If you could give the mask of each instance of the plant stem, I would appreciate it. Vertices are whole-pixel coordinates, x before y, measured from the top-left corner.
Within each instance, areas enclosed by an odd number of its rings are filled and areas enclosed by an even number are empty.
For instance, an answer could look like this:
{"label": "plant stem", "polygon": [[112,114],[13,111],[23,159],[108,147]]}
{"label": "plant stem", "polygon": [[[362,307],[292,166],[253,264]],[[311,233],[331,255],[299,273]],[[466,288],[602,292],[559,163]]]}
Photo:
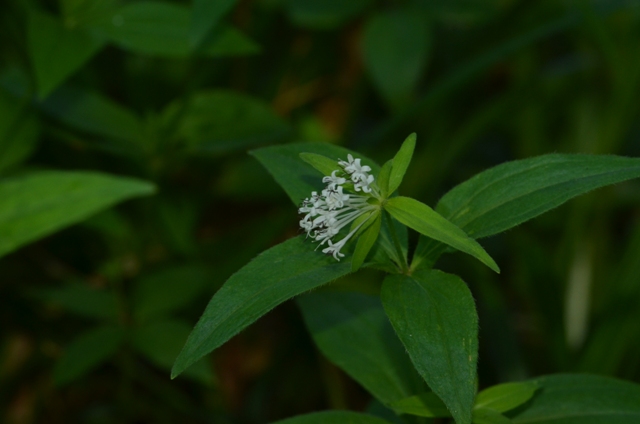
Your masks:
{"label": "plant stem", "polygon": [[393,243],[397,253],[398,258],[400,263],[401,270],[403,274],[409,274],[409,269],[406,258],[404,254],[393,223],[391,218],[389,214],[386,210],[383,210],[383,214],[386,220]]}

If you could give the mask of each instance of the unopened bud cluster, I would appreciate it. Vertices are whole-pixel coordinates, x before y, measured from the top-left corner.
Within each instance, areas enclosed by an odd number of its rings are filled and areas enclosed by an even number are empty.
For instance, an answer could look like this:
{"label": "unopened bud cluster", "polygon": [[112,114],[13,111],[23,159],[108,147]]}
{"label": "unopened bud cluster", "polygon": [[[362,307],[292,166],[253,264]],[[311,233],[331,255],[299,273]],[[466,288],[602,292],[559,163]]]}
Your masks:
{"label": "unopened bud cluster", "polygon": [[[334,170],[330,176],[325,176],[322,181],[327,184],[324,190],[319,194],[315,191],[311,193],[311,197],[304,199],[298,213],[306,215],[300,220],[300,227],[307,232],[307,236],[319,242],[318,247],[327,243],[328,247],[324,248],[321,252],[332,255],[337,260],[345,255],[339,251],[366,221],[366,218],[337,243],[333,243],[332,238],[338,234],[342,228],[349,224],[359,217],[374,210],[376,206],[369,204],[368,200],[378,195],[373,176],[369,174],[371,167],[361,164],[361,158],[354,158],[349,153],[347,161],[339,160],[338,164],[341,169]],[[351,188],[357,192],[362,192],[364,195],[344,193],[345,188]]]}

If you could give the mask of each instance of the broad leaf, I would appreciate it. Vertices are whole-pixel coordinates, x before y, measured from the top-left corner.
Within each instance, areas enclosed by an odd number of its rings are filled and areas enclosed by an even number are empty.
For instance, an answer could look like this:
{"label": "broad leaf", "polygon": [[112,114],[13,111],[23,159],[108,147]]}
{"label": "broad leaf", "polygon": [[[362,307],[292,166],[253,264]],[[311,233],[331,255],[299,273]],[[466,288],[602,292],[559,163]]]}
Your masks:
{"label": "broad leaf", "polygon": [[422,392],[426,389],[425,384],[415,370],[404,348],[395,334],[377,296],[371,296],[358,293],[321,292],[307,294],[298,298],[297,303],[302,312],[305,323],[318,347],[326,357],[348,374],[381,402],[385,404]]}
{"label": "broad leaf", "polygon": [[57,19],[47,14],[33,11],[29,15],[27,33],[29,51],[35,70],[39,97],[44,98],[66,79],[80,68],[105,45],[104,38],[82,29],[70,29],[66,27]]}
{"label": "broad leaf", "polygon": [[233,275],[213,297],[190,336],[175,363],[172,372],[172,377],[176,376],[197,360],[218,347],[273,308],[283,302],[297,295],[347,274],[351,268],[349,261],[339,262],[314,250],[316,245],[301,236],[289,240],[265,251]]}
{"label": "broad leaf", "polygon": [[380,418],[365,414],[347,411],[326,411],[324,412],[318,412],[294,417],[272,423],[273,424],[347,424],[389,424],[389,422]]}
{"label": "broad leaf", "polygon": [[456,276],[433,270],[434,271],[417,271],[412,276],[398,275],[387,276],[382,287],[381,296],[385,310],[394,328],[407,350],[416,368],[432,390],[440,397],[458,424],[470,424],[475,394],[476,367],[478,347],[478,321],[473,298],[466,284]]}
{"label": "broad leaf", "polygon": [[640,177],[640,158],[631,158],[609,155],[552,154],[510,162],[492,168],[477,175],[449,191],[440,201],[436,210],[464,230],[473,238],[481,238],[502,232],[554,208],[574,197],[600,187]]}
{"label": "broad leaf", "polygon": [[[185,322],[177,320],[168,320],[168,319],[150,323],[135,328],[131,336],[132,344],[135,349],[155,365],[166,370],[170,370],[172,365],[179,353],[191,330],[191,326]],[[184,371],[184,375],[206,384],[212,383],[214,378],[211,364],[205,360],[200,360]]]}
{"label": "broad leaf", "polygon": [[225,90],[200,91],[192,97],[185,103],[180,102],[172,104],[164,111],[164,118],[167,122],[178,118],[178,124],[175,136],[186,144],[188,151],[194,154],[218,154],[245,149],[281,139],[290,134],[291,130],[290,126],[278,116],[274,112],[270,106],[262,100],[243,94]]}
{"label": "broad leaf", "polygon": [[411,8],[405,8],[378,13],[369,20],[364,29],[362,49],[365,66],[381,96],[394,108],[398,109],[409,103],[425,67],[430,49],[430,41],[429,24],[424,15]]}
{"label": "broad leaf", "polygon": [[118,316],[118,306],[117,299],[114,293],[108,290],[99,290],[91,288],[86,285],[76,284],[69,284],[63,287],[52,289],[44,289],[33,292],[34,296],[41,299],[46,302],[61,308],[66,311],[90,318],[105,320],[116,320]]}
{"label": "broad leaf", "polygon": [[341,170],[337,160],[321,155],[313,153],[301,153],[300,156],[301,159],[310,165],[322,174],[326,176],[331,175],[334,170]]}
{"label": "broad leaf", "polygon": [[524,403],[533,397],[534,393],[539,389],[539,384],[534,381],[527,382],[505,383],[490,387],[477,394],[475,408],[489,408],[501,412],[506,412]]}
{"label": "broad leaf", "polygon": [[426,392],[421,394],[398,400],[388,405],[399,414],[408,414],[423,417],[448,417],[452,415],[439,397],[434,392]]}
{"label": "broad leaf", "polygon": [[376,212],[367,219],[373,222],[365,223],[366,229],[358,237],[355,249],[352,258],[352,272],[356,271],[361,267],[370,251],[377,239],[381,228],[382,215],[380,212]]}
{"label": "broad leaf", "polygon": [[123,343],[125,339],[125,330],[120,327],[105,326],[96,328],[82,335],[65,347],[64,354],[56,364],[53,371],[53,378],[56,385],[64,385],[86,374],[106,361],[113,356]]}
{"label": "broad leaf", "polygon": [[140,322],[165,315],[186,306],[211,286],[212,276],[211,271],[204,267],[192,265],[187,265],[168,268],[138,279],[135,283],[133,289],[133,314],[136,321]]}
{"label": "broad leaf", "polygon": [[23,245],[70,225],[78,222],[99,211],[110,207],[117,203],[130,198],[153,193],[154,185],[143,181],[93,172],[42,171],[0,180],[0,256],[8,253]]}
{"label": "broad leaf", "polygon": [[640,385],[612,378],[592,375],[570,374],[546,376],[533,380],[540,385],[541,389],[512,419],[515,424],[636,424],[640,421]]}
{"label": "broad leaf", "polygon": [[196,47],[202,43],[210,32],[219,23],[221,19],[235,4],[237,0],[218,0],[214,1],[208,0],[194,0],[192,8],[191,21],[191,25],[189,37],[191,46]]}
{"label": "broad leaf", "polygon": [[143,54],[180,58],[188,56],[192,53],[214,56],[250,54],[257,52],[258,48],[253,42],[231,27],[225,26],[219,28],[210,35],[195,51],[189,41],[190,21],[190,9],[178,4],[161,1],[141,1],[128,4],[91,22],[90,27],[124,49]]}
{"label": "broad leaf", "polygon": [[414,133],[407,137],[407,138],[403,143],[400,149],[394,157],[392,161],[392,167],[389,178],[389,182],[388,193],[391,194],[397,190],[401,183],[411,161],[415,147],[416,141],[416,134]]}
{"label": "broad leaf", "polygon": [[464,231],[446,219],[426,205],[414,199],[402,196],[398,196],[387,200],[384,207],[395,219],[411,228],[428,237],[446,244],[475,257],[495,271],[499,273],[499,268],[495,262],[477,242],[466,235]]}
{"label": "broad leaf", "polygon": [[473,414],[473,418],[472,420],[473,424],[509,424],[513,422],[510,419],[500,413],[500,412],[490,408],[481,407],[474,409]]}

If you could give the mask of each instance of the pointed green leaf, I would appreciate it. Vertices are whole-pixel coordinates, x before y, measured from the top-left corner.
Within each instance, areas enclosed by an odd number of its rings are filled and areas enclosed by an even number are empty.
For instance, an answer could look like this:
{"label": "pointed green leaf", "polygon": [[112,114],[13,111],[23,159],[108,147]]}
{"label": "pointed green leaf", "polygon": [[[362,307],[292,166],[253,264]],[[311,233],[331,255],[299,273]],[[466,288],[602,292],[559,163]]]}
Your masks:
{"label": "pointed green leaf", "polygon": [[475,408],[489,408],[501,412],[505,412],[515,408],[531,399],[538,388],[539,390],[539,384],[534,381],[527,382],[505,383],[490,387],[477,394]]}
{"label": "pointed green leaf", "polygon": [[384,164],[380,171],[378,175],[377,181],[376,181],[380,189],[383,198],[387,198],[391,193],[389,189],[389,182],[393,165],[393,158]]}
{"label": "pointed green leaf", "polygon": [[391,326],[378,297],[357,293],[322,292],[307,294],[298,298],[297,303],[301,310],[305,323],[318,347],[325,356],[348,374],[381,402],[386,404],[425,391],[426,387],[422,378],[418,375],[402,345]]}
{"label": "pointed green leaf", "polygon": [[408,414],[423,417],[450,417],[451,415],[449,411],[440,398],[434,392],[426,392],[390,403],[389,406],[399,414]]}
{"label": "pointed green leaf", "polygon": [[388,191],[390,195],[397,190],[401,183],[411,161],[415,147],[416,141],[416,134],[412,132],[403,143],[400,149],[393,159],[393,166],[390,174]]}
{"label": "pointed green leaf", "polygon": [[470,424],[475,393],[476,366],[478,351],[478,321],[473,298],[467,286],[459,277],[438,271],[416,271],[412,276],[398,275],[391,275],[384,280],[381,292],[381,296],[385,310],[394,328],[407,350],[415,367],[433,391],[440,397],[458,424]]}
{"label": "pointed green leaf", "polygon": [[155,189],[152,184],[139,180],[92,172],[40,171],[0,180],[0,256],[8,253],[23,245],[80,221],[99,211],[110,207],[117,203],[130,198],[153,193]]}
{"label": "pointed green leaf", "polygon": [[191,21],[191,25],[189,37],[191,46],[195,47],[201,44],[214,27],[216,27],[222,18],[235,4],[237,0],[194,0],[192,8]]}
{"label": "pointed green leaf", "polygon": [[339,165],[337,160],[329,158],[325,156],[313,153],[301,153],[300,158],[307,163],[324,175],[327,176],[331,175],[333,171],[341,169]]}
{"label": "pointed green leaf", "polygon": [[381,227],[381,213],[378,211],[371,215],[369,219],[371,223],[363,224],[368,226],[358,237],[355,249],[352,258],[352,272],[357,271],[363,264],[369,252],[377,240]]}
{"label": "pointed green leaf", "polygon": [[315,250],[317,245],[301,236],[289,240],[265,251],[229,278],[220,290],[215,294],[189,337],[172,370],[172,379],[196,361],[218,347],[279,304],[297,295],[347,274],[352,267],[348,261],[340,262]]}
{"label": "pointed green leaf", "polygon": [[33,11],[29,15],[27,33],[29,51],[35,70],[39,97],[44,98],[66,79],[80,68],[105,45],[104,39],[96,34],[77,28],[71,29],[64,26],[59,20],[45,13]]}
{"label": "pointed green leaf", "polygon": [[640,385],[608,377],[576,374],[560,374],[538,378],[534,380],[542,387],[525,407],[512,417],[512,421],[517,424],[637,424],[640,420]]}
{"label": "pointed green leaf", "polygon": [[53,371],[53,377],[55,384],[59,386],[64,385],[86,374],[108,360],[118,350],[125,340],[125,329],[118,327],[105,326],[93,329],[79,337],[65,347],[64,354],[56,364]]}
{"label": "pointed green leaf", "polygon": [[498,411],[484,407],[474,409],[473,413],[472,424],[509,424],[513,422],[510,419],[503,415]]}
{"label": "pointed green leaf", "polygon": [[439,241],[471,255],[475,257],[495,271],[499,273],[499,268],[495,262],[477,242],[466,235],[464,231],[446,219],[426,205],[414,199],[400,196],[386,200],[384,207],[395,219],[413,229],[426,236]]}
{"label": "pointed green leaf", "polygon": [[383,419],[370,415],[348,411],[324,411],[294,417],[272,423],[273,424],[348,424],[389,424],[389,422]]}
{"label": "pointed green leaf", "polygon": [[502,232],[554,208],[574,197],[600,187],[640,177],[640,158],[631,158],[609,155],[551,154],[532,158],[509,162],[494,167],[477,175],[449,191],[440,201],[437,207],[437,211],[467,232],[472,238],[481,238]]}

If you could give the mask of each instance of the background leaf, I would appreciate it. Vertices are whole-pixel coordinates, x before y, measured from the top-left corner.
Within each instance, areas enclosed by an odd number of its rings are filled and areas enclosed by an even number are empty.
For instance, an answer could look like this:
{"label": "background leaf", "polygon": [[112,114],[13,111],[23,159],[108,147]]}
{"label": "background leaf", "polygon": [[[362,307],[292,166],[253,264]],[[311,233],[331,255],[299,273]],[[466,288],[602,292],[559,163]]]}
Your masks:
{"label": "background leaf", "polygon": [[433,392],[427,392],[395,401],[390,404],[390,407],[399,414],[408,414],[423,417],[448,417],[452,415],[439,397]]}
{"label": "background leaf", "polygon": [[44,289],[36,291],[32,294],[46,302],[57,306],[66,311],[90,318],[115,321],[118,317],[118,305],[116,296],[111,292],[107,290],[100,290],[91,288],[85,285],[77,284],[68,284],[62,287],[53,289]]}
{"label": "background leaf", "polygon": [[8,253],[27,243],[50,234],[55,231],[80,221],[94,213],[127,199],[138,196],[151,194],[154,190],[154,186],[146,182],[129,178],[119,177],[93,172],[42,171],[0,180],[0,256]]}
{"label": "background leaf", "polygon": [[13,167],[19,164],[29,156],[36,146],[40,130],[39,123],[24,101],[23,104],[16,104],[15,100],[5,93],[0,91],[0,174]]}
{"label": "background leaf", "polygon": [[369,415],[347,411],[327,411],[323,412],[318,412],[299,416],[275,422],[272,424],[323,424],[327,423],[344,424],[388,424],[388,421]]}
{"label": "background leaf", "polygon": [[372,296],[358,293],[318,292],[299,297],[296,301],[302,312],[305,323],[317,346],[326,357],[346,372],[381,402],[385,404],[425,391],[424,383],[413,367],[405,350],[395,334],[377,296]]}
{"label": "background leaf", "polygon": [[524,403],[533,397],[539,386],[534,380],[529,382],[523,382],[505,383],[490,387],[480,392],[476,397],[475,407],[480,407],[489,408],[501,412],[506,412]]}
{"label": "background leaf", "polygon": [[594,424],[604,423],[619,424],[630,424],[640,422],[640,385],[611,378],[592,375],[566,374],[546,376],[533,380],[540,385],[541,389],[526,406],[514,414],[513,423]]}
{"label": "background leaf", "polygon": [[364,10],[373,3],[372,0],[354,0],[347,2],[339,0],[285,0],[286,7],[291,20],[298,25],[311,28],[322,29],[327,29],[335,27],[344,23],[356,15]]}
{"label": "background leaf", "polygon": [[56,364],[53,373],[54,382],[58,385],[64,385],[84,375],[109,359],[119,348],[123,343],[125,339],[125,329],[118,327],[104,326],[106,327],[98,327],[87,332],[77,338],[66,347],[63,355]]}
{"label": "background leaf", "polygon": [[417,370],[431,388],[443,401],[458,424],[470,424],[475,395],[476,366],[478,351],[478,322],[473,298],[465,283],[457,276],[433,270],[428,272],[416,272],[412,276],[392,275],[385,279],[382,287],[381,296],[385,311]]}
{"label": "background leaf", "polygon": [[289,240],[265,251],[233,275],[213,297],[190,336],[175,363],[172,372],[172,377],[176,376],[193,363],[222,344],[276,306],[294,296],[347,274],[351,267],[348,261],[338,262],[331,257],[317,253],[313,244],[301,236]]}
{"label": "background leaf", "polygon": [[235,4],[237,0],[220,0],[216,1],[200,0],[193,1],[190,34],[190,41],[192,46],[198,46],[218,23],[221,19]]}

